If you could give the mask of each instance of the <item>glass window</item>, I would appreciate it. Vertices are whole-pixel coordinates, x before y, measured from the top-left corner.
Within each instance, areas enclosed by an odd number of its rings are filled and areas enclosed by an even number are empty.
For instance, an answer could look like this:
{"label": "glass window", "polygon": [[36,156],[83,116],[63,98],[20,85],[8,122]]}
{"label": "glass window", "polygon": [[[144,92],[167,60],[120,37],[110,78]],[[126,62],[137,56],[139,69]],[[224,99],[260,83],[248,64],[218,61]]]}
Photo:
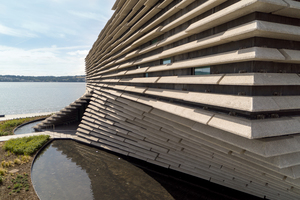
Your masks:
{"label": "glass window", "polygon": [[156,39],[154,39],[150,41],[151,43],[151,45],[158,42],[158,40]]}
{"label": "glass window", "polygon": [[167,59],[163,59],[163,64],[170,64],[171,62],[171,58],[165,58]]}
{"label": "glass window", "polygon": [[146,73],[145,72],[144,77],[148,77],[148,73]]}
{"label": "glass window", "polygon": [[203,75],[210,74],[210,66],[206,66],[208,67],[199,67],[194,69],[194,75]]}

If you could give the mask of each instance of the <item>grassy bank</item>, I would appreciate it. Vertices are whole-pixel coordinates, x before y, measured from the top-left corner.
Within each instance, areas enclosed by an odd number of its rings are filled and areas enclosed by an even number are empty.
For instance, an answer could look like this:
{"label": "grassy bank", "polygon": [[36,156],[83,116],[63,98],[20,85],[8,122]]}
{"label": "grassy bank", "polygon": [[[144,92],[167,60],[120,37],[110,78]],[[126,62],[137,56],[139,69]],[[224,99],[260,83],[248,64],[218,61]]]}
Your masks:
{"label": "grassy bank", "polygon": [[0,157],[1,161],[0,170],[0,199],[24,199],[39,200],[34,190],[31,182],[30,177],[31,164],[33,157],[38,149],[49,140],[49,135],[40,135],[38,136],[33,136],[14,139],[9,140],[5,142],[0,142]]}
{"label": "grassy bank", "polygon": [[35,120],[40,119],[51,116],[49,115],[45,116],[43,116],[31,117],[15,119],[3,121],[0,121],[0,136],[12,135],[14,134],[13,131],[16,127],[27,122]]}

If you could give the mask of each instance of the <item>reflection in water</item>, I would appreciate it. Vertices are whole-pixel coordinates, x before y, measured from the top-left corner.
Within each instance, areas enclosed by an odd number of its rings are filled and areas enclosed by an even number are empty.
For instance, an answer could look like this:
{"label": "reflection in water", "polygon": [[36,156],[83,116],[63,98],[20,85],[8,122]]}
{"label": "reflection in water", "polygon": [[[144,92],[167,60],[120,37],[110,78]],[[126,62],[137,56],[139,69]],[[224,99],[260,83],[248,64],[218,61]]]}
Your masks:
{"label": "reflection in water", "polygon": [[54,141],[40,153],[35,162],[32,169],[32,180],[36,191],[41,199],[128,199],[174,199],[161,185],[140,169],[120,158],[116,156],[92,147],[87,146],[73,141],[64,140],[62,141]]}
{"label": "reflection in water", "polygon": [[35,132],[33,128],[34,126],[41,122],[42,121],[35,121],[37,122],[33,122],[25,125],[18,128],[14,131],[14,134],[19,135],[17,134],[22,134],[31,133]]}

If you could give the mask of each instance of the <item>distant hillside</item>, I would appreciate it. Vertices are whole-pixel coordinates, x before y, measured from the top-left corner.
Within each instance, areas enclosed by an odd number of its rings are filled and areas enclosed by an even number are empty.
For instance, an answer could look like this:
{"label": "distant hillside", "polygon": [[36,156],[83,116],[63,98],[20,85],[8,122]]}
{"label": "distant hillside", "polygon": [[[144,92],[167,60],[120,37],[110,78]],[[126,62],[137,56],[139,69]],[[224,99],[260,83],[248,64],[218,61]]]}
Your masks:
{"label": "distant hillside", "polygon": [[73,76],[24,76],[6,75],[0,75],[0,82],[85,82],[85,75]]}

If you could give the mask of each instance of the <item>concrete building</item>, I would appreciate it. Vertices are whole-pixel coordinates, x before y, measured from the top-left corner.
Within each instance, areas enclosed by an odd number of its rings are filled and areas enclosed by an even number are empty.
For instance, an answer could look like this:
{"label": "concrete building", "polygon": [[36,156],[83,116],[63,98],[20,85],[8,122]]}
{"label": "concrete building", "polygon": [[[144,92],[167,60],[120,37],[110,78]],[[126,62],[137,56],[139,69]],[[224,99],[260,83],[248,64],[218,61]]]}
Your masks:
{"label": "concrete building", "polygon": [[101,32],[86,58],[87,93],[72,105],[45,121],[40,127],[66,122],[76,112],[76,120],[81,120],[77,133],[84,142],[161,166],[182,172],[253,195],[270,199],[300,199],[300,193],[300,14],[300,1],[290,0],[117,0],[112,9],[116,11]]}

